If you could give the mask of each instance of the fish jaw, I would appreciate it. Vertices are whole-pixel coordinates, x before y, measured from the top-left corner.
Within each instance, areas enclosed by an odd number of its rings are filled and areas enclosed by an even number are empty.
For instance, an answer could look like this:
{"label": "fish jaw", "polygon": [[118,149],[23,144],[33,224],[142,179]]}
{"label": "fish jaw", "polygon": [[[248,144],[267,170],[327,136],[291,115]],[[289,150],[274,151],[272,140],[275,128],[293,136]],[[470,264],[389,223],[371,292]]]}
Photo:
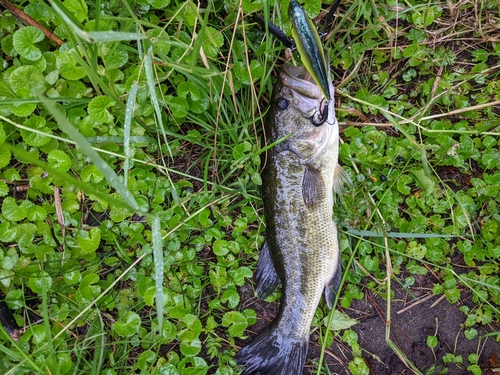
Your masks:
{"label": "fish jaw", "polygon": [[[333,101],[326,102],[317,86],[307,72],[304,67],[290,66],[284,66],[280,75],[278,83],[275,89],[269,117],[275,119],[266,123],[266,135],[276,140],[286,136],[291,133],[292,137],[278,145],[278,151],[289,150],[295,153],[303,164],[311,164],[329,147],[335,147],[338,151],[338,126]],[[311,126],[311,122],[317,122],[316,117],[321,116],[321,113],[327,114],[322,126]],[[288,107],[282,110],[276,103],[281,98],[288,100]],[[331,93],[335,89],[330,81]]]}

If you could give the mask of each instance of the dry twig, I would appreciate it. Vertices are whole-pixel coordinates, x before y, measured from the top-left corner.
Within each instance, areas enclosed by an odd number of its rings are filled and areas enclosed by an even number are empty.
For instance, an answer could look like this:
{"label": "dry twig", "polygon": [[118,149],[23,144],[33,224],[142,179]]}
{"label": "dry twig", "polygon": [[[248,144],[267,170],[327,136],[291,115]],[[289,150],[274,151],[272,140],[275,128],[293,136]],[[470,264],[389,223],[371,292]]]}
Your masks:
{"label": "dry twig", "polygon": [[0,5],[9,10],[13,15],[24,23],[30,25],[39,29],[44,33],[46,37],[55,43],[59,46],[62,46],[65,42],[54,34],[52,32],[28,15],[23,11],[7,0],[0,0]]}

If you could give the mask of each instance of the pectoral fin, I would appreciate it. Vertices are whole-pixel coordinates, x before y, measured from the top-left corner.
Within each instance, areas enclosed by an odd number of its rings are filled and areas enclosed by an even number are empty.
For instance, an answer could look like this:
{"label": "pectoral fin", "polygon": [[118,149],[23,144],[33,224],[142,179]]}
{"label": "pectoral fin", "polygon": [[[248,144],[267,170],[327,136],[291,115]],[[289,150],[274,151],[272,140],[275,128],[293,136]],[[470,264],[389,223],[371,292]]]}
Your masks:
{"label": "pectoral fin", "polygon": [[345,192],[346,186],[350,186],[353,184],[351,179],[344,169],[338,164],[337,165],[334,171],[333,186],[334,191],[338,194],[342,194]]}
{"label": "pectoral fin", "polygon": [[264,299],[270,295],[278,286],[281,282],[272,262],[270,255],[269,248],[266,241],[261,250],[260,255],[258,260],[257,269],[255,277],[257,282],[256,291],[259,298]]}
{"label": "pectoral fin", "polygon": [[305,170],[302,187],[302,194],[305,205],[310,209],[315,207],[315,206],[324,195],[325,193],[325,187],[323,179],[319,171],[311,166],[307,166]]}
{"label": "pectoral fin", "polygon": [[325,299],[328,306],[331,309],[335,300],[340,284],[342,277],[342,271],[340,262],[339,261],[337,268],[332,276],[332,277],[328,283],[325,287]]}

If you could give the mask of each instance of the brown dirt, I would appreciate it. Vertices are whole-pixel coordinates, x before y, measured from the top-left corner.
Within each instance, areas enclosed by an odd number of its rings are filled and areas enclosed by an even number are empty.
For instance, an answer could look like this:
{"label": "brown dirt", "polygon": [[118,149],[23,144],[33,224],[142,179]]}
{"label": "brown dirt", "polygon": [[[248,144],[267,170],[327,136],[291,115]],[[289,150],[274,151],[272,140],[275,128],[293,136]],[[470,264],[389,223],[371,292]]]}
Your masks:
{"label": "brown dirt", "polygon": [[[398,285],[392,287],[394,296],[391,302],[391,326],[390,337],[406,356],[422,373],[429,374],[445,373],[451,375],[472,374],[466,370],[468,363],[467,357],[473,353],[480,353],[479,364],[483,364],[486,370],[488,366],[488,360],[491,356],[500,357],[500,344],[492,338],[487,338],[478,343],[478,338],[471,340],[465,339],[463,324],[466,318],[465,314],[459,309],[462,304],[467,304],[466,300],[451,304],[437,296],[433,296],[431,292],[422,294],[420,288],[407,291]],[[358,333],[360,347],[364,350],[364,358],[372,374],[377,375],[414,374],[409,368],[385,342],[386,320],[386,300],[366,289],[364,300],[353,302],[352,308],[345,312],[350,316],[359,319],[360,323],[352,328]],[[348,362],[350,352],[341,351],[345,346],[336,339],[332,349],[343,362]],[[463,365],[444,363],[443,356],[449,353],[462,356]],[[426,344],[427,336],[437,334],[439,342],[433,351]],[[349,374],[345,365],[334,365],[329,368],[339,374]],[[492,331],[498,331],[500,327],[479,327],[479,336]],[[411,297],[408,291],[414,294],[420,297]],[[434,366],[434,371],[430,370]]]}
{"label": "brown dirt", "polygon": [[[432,295],[431,291],[418,287],[405,289],[393,280],[392,289],[394,294],[391,304],[391,339],[414,365],[424,374],[429,375],[441,374],[456,375],[473,374],[467,370],[469,354],[479,353],[479,364],[483,370],[483,375],[493,375],[492,368],[500,357],[500,342],[496,342],[494,337],[488,337],[479,341],[477,337],[471,340],[465,338],[463,325],[466,318],[465,314],[459,310],[460,306],[469,304],[470,296],[464,291],[462,300],[455,304],[451,304],[444,298]],[[360,322],[351,328],[358,334],[358,342],[363,352],[364,360],[370,370],[370,375],[409,375],[414,373],[397,355],[385,341],[387,312],[387,303],[382,297],[365,288],[365,298],[359,301],[354,301],[349,309],[340,309],[345,313]],[[334,343],[325,353],[325,360],[333,375],[351,375],[348,365],[352,358],[351,349],[341,341],[341,334],[336,336]],[[267,303],[254,298],[251,290],[240,290],[246,302],[246,307],[252,308],[258,313],[259,321],[247,331],[252,337],[273,320],[278,310],[278,303]],[[319,335],[312,333],[309,354],[303,375],[316,375],[317,362],[320,351]],[[444,363],[443,357],[449,353],[462,356],[463,364]],[[500,331],[500,326],[476,327],[480,337],[486,333]],[[438,343],[433,352],[426,344],[427,335],[436,335],[437,331]],[[251,340],[237,343],[243,346]]]}

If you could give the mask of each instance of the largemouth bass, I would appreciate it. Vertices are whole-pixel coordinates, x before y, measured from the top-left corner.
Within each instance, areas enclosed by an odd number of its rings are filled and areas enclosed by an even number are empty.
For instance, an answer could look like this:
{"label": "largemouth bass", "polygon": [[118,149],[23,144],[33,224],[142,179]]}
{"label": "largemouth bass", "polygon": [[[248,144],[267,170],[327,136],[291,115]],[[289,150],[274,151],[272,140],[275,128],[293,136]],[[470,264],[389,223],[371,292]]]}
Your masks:
{"label": "largemouth bass", "polygon": [[[340,259],[336,225],[333,220],[333,190],[341,192],[345,182],[350,181],[348,176],[338,164],[339,130],[332,101],[326,102],[320,89],[303,67],[288,66],[283,68],[273,93],[271,107],[265,127],[268,144],[287,137],[268,152],[266,165],[262,175],[264,208],[267,222],[266,231],[266,242],[261,252],[256,273],[257,293],[261,298],[268,297],[281,282],[282,294],[280,308],[277,318],[235,356],[236,361],[245,367],[243,374],[252,374],[258,372],[262,375],[301,375],[309,347],[310,326],[321,296],[324,291],[328,307],[332,307],[341,277]],[[329,89],[333,96],[333,86],[329,78]],[[321,117],[322,125],[316,125]]]}

